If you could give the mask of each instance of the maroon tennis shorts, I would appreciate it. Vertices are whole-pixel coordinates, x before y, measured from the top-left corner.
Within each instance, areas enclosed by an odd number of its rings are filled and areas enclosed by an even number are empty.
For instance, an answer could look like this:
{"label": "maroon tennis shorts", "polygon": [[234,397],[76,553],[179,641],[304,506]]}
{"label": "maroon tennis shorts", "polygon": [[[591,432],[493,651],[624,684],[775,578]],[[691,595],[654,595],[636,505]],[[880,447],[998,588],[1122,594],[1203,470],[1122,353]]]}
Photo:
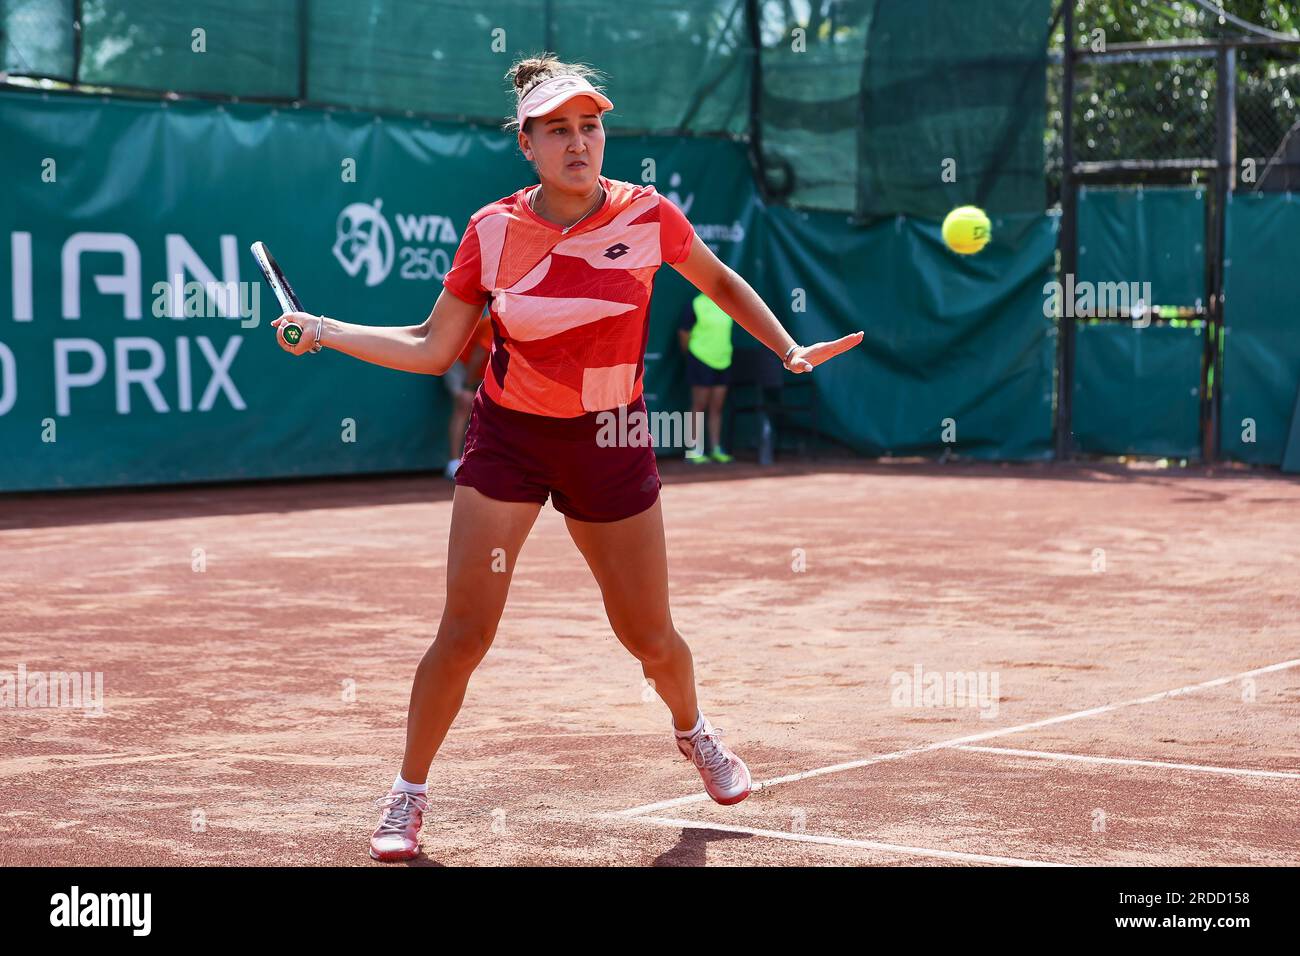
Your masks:
{"label": "maroon tennis shorts", "polygon": [[[591,522],[611,522],[635,516],[655,503],[661,486],[654,450],[648,440],[641,444],[598,442],[598,432],[609,438],[606,415],[619,419],[618,411],[589,413],[575,418],[541,416],[505,408],[488,398],[481,387],[476,393],[456,481],[496,500],[545,503],[550,495],[556,510],[573,519]],[[627,415],[646,409],[640,397],[627,407]]]}

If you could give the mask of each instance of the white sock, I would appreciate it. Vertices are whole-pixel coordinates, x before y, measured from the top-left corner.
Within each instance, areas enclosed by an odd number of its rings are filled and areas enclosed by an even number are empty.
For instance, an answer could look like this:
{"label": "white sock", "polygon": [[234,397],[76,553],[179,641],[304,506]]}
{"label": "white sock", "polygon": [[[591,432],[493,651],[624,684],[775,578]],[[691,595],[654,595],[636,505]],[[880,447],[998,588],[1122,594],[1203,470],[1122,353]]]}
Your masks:
{"label": "white sock", "polygon": [[427,791],[427,782],[419,784],[411,783],[407,781],[401,776],[399,772],[392,787],[393,791],[424,795]]}
{"label": "white sock", "polygon": [[694,727],[688,731],[677,730],[674,726],[675,735],[679,738],[689,738],[699,733],[703,729],[704,718],[701,712],[697,710],[697,720]]}

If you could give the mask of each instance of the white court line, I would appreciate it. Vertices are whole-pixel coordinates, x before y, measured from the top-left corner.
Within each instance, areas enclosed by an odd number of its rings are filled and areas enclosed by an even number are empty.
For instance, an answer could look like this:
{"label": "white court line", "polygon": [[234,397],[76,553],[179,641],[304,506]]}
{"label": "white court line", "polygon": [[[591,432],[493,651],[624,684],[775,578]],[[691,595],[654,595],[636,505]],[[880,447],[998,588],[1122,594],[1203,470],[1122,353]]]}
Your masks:
{"label": "white court line", "polygon": [[[755,791],[766,787],[864,767],[917,754],[961,746],[1055,724],[1097,715],[1128,707],[1157,701],[1229,683],[1249,677],[1300,666],[1300,659],[1293,659],[1272,665],[1146,696],[1018,725],[919,746],[872,757],[823,767],[758,782],[754,786]],[[617,811],[621,816],[633,816],[709,800],[707,793],[696,793],[691,795]]]}
{"label": "white court line", "polygon": [[639,816],[635,820],[663,826],[713,830],[782,839],[790,841],[862,849],[871,849],[885,852],[968,862],[1037,867],[1061,867],[1071,865],[1061,863],[915,847],[871,841],[770,830],[725,824],[709,823],[695,820],[650,816]]}
{"label": "white court line", "polygon": [[955,748],[964,751],[1001,755],[1009,755],[1052,760],[1118,765],[1127,765],[1242,776],[1289,779],[1300,779],[1300,773],[1179,763],[1126,758],[1103,757],[1099,756],[991,747],[962,746]]}

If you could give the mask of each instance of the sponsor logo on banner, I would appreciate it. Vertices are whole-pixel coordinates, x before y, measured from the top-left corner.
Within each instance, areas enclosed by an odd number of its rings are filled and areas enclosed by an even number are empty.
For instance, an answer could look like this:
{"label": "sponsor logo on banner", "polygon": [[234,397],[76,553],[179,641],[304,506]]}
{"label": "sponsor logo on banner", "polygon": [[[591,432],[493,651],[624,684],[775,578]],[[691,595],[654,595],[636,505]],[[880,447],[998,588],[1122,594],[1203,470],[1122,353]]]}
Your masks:
{"label": "sponsor logo on banner", "polygon": [[378,286],[390,276],[396,262],[398,278],[409,280],[442,280],[449,269],[460,238],[450,217],[436,214],[394,213],[395,230],[383,210],[383,199],[377,198],[371,203],[351,203],[339,215],[336,226],[336,240],[332,250],[335,258],[350,277],[363,279],[367,286]]}
{"label": "sponsor logo on banner", "polygon": [[[719,242],[741,243],[745,237],[745,229],[738,220],[731,223],[693,223],[696,234],[717,254]],[[662,193],[681,209],[688,220],[695,197],[693,190],[683,195],[679,190],[682,184],[682,175],[674,171],[669,178],[668,191]]]}
{"label": "sponsor logo on banner", "polygon": [[336,240],[332,250],[335,257],[348,275],[354,278],[363,272],[366,286],[374,286],[383,282],[390,272],[394,256],[394,243],[392,231],[381,211],[382,200],[376,199],[373,204],[353,203],[342,209],[336,224]]}

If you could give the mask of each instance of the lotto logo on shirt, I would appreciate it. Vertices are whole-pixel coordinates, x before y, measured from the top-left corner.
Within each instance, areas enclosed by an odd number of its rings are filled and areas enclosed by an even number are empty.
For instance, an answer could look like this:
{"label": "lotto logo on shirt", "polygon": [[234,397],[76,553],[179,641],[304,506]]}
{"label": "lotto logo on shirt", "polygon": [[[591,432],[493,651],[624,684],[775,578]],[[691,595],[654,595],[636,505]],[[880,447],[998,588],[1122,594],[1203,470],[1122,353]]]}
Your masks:
{"label": "lotto logo on shirt", "polygon": [[418,281],[441,280],[451,268],[452,257],[460,238],[450,217],[436,214],[395,213],[396,235],[383,209],[383,200],[378,198],[371,203],[351,203],[342,210],[336,222],[336,240],[332,250],[335,258],[349,276],[362,279],[368,287],[379,285],[387,279],[396,264],[398,278]]}

